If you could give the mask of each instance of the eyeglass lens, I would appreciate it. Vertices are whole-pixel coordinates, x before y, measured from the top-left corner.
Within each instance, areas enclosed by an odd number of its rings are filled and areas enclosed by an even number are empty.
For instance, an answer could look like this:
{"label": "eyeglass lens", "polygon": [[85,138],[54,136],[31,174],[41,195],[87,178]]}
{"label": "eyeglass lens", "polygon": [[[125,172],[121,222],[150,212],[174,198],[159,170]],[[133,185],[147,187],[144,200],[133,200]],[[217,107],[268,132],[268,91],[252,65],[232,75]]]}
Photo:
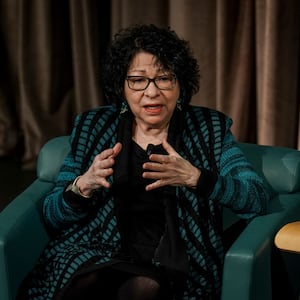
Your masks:
{"label": "eyeglass lens", "polygon": [[142,76],[128,76],[127,79],[128,85],[130,89],[137,90],[143,90],[147,89],[147,88],[151,82],[153,82],[157,88],[163,90],[170,89],[174,88],[176,81],[176,79],[174,75],[167,75],[163,76],[159,76],[154,78],[150,78]]}

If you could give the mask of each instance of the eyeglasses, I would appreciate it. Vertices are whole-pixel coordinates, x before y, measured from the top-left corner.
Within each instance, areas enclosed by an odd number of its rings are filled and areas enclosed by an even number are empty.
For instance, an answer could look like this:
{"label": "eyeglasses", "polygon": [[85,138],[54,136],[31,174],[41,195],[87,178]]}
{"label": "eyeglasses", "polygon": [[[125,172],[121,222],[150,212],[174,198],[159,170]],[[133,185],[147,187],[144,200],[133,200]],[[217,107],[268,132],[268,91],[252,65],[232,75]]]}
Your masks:
{"label": "eyeglasses", "polygon": [[136,91],[142,91],[148,88],[149,85],[152,81],[158,89],[163,90],[170,90],[174,88],[176,84],[176,76],[173,74],[168,74],[170,75],[166,75],[158,76],[154,78],[150,78],[142,76],[127,76],[126,78],[128,85],[129,88]]}

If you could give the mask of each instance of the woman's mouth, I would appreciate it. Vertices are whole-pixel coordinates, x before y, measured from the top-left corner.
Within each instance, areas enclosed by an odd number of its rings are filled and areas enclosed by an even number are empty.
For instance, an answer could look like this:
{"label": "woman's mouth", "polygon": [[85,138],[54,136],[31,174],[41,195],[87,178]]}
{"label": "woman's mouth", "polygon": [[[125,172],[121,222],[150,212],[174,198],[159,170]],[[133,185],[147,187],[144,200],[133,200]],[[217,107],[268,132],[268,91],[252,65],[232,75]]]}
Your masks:
{"label": "woman's mouth", "polygon": [[161,112],[162,111],[162,107],[164,106],[161,105],[148,105],[144,107],[145,111],[148,113],[153,114],[157,114]]}

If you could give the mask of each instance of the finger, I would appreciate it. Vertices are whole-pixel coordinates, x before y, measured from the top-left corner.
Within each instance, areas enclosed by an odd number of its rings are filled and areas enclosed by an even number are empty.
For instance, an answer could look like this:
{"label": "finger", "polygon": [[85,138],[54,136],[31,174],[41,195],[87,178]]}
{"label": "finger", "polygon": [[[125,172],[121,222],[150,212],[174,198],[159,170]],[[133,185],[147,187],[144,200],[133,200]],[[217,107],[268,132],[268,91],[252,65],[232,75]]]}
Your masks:
{"label": "finger", "polygon": [[162,143],[163,148],[164,148],[169,155],[173,155],[178,157],[180,156],[175,150],[167,141],[165,138]]}
{"label": "finger", "polygon": [[118,142],[118,143],[115,144],[113,148],[106,149],[99,154],[99,158],[102,160],[109,158],[113,158],[117,156],[120,152],[122,148],[122,144]]}
{"label": "finger", "polygon": [[168,155],[156,154],[152,154],[149,156],[149,160],[155,163],[164,164],[166,164],[170,162],[171,161],[171,157]]}
{"label": "finger", "polygon": [[101,186],[99,187],[109,188],[110,187],[110,183],[104,178],[102,178],[102,179],[99,185]]}
{"label": "finger", "polygon": [[99,168],[95,170],[94,176],[101,178],[105,178],[113,174],[113,169],[111,168]]}
{"label": "finger", "polygon": [[162,162],[166,160],[163,157],[162,159],[148,162],[145,162],[143,165],[143,169],[146,173],[147,171],[151,172],[160,172],[160,173],[169,171],[173,169],[167,162]]}
{"label": "finger", "polygon": [[98,155],[97,155],[94,160],[93,165],[92,165],[95,169],[96,170],[106,169],[112,167],[113,163],[114,165],[114,160],[111,156],[104,158],[103,156],[105,155],[102,153]]}
{"label": "finger", "polygon": [[146,192],[147,191],[151,191],[152,190],[160,187],[158,183],[157,184],[157,180],[155,183],[150,184],[145,187]]}
{"label": "finger", "polygon": [[114,153],[114,149],[112,148],[108,148],[110,149],[106,149],[96,156],[97,157],[101,160],[104,160],[113,156]]}
{"label": "finger", "polygon": [[146,170],[157,172],[159,171],[161,172],[166,170],[166,164],[163,164],[164,159],[159,157],[155,160],[156,156],[155,155],[154,160],[150,159],[153,161],[156,161],[154,162],[147,162],[143,164],[143,169]]}
{"label": "finger", "polygon": [[173,165],[173,168],[181,159],[181,157],[180,156],[176,154],[176,156],[174,155],[167,155],[155,154],[151,154],[149,157],[150,162],[146,162],[149,163],[155,164],[160,164],[164,166],[163,170],[164,169],[166,169],[169,167]]}
{"label": "finger", "polygon": [[156,181],[150,184],[145,187],[146,191],[148,191],[156,189],[162,186],[161,184],[161,180],[156,180]]}
{"label": "finger", "polygon": [[112,157],[116,157],[120,152],[122,148],[122,145],[119,141],[118,144],[117,142],[113,148],[113,153]]}
{"label": "finger", "polygon": [[150,184],[145,187],[146,191],[148,191],[152,190],[166,186],[168,186],[172,184],[168,181],[170,180],[160,179]]}
{"label": "finger", "polygon": [[149,172],[145,171],[147,172],[143,172],[143,175],[142,173],[143,178],[157,180],[164,178],[168,178],[169,177],[165,174],[161,172],[153,171],[155,172]]}

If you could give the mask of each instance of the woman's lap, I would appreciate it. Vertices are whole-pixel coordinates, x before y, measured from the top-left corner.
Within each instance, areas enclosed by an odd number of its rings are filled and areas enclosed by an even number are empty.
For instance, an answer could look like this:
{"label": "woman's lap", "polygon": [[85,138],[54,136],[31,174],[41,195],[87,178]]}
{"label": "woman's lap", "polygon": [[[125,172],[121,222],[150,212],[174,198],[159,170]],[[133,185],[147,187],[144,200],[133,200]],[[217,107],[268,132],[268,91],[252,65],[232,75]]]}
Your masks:
{"label": "woman's lap", "polygon": [[100,300],[99,295],[102,299],[111,300],[116,299],[119,289],[122,285],[124,283],[130,279],[137,276],[142,276],[150,278],[157,282],[161,288],[161,290],[164,294],[164,299],[168,299],[165,295],[168,291],[166,278],[156,270],[144,268],[136,266],[129,266],[128,270],[126,270],[126,264],[117,264],[113,266],[106,267],[77,275],[68,286],[64,292],[63,296],[58,299],[71,300],[77,300],[81,299],[88,300]]}

